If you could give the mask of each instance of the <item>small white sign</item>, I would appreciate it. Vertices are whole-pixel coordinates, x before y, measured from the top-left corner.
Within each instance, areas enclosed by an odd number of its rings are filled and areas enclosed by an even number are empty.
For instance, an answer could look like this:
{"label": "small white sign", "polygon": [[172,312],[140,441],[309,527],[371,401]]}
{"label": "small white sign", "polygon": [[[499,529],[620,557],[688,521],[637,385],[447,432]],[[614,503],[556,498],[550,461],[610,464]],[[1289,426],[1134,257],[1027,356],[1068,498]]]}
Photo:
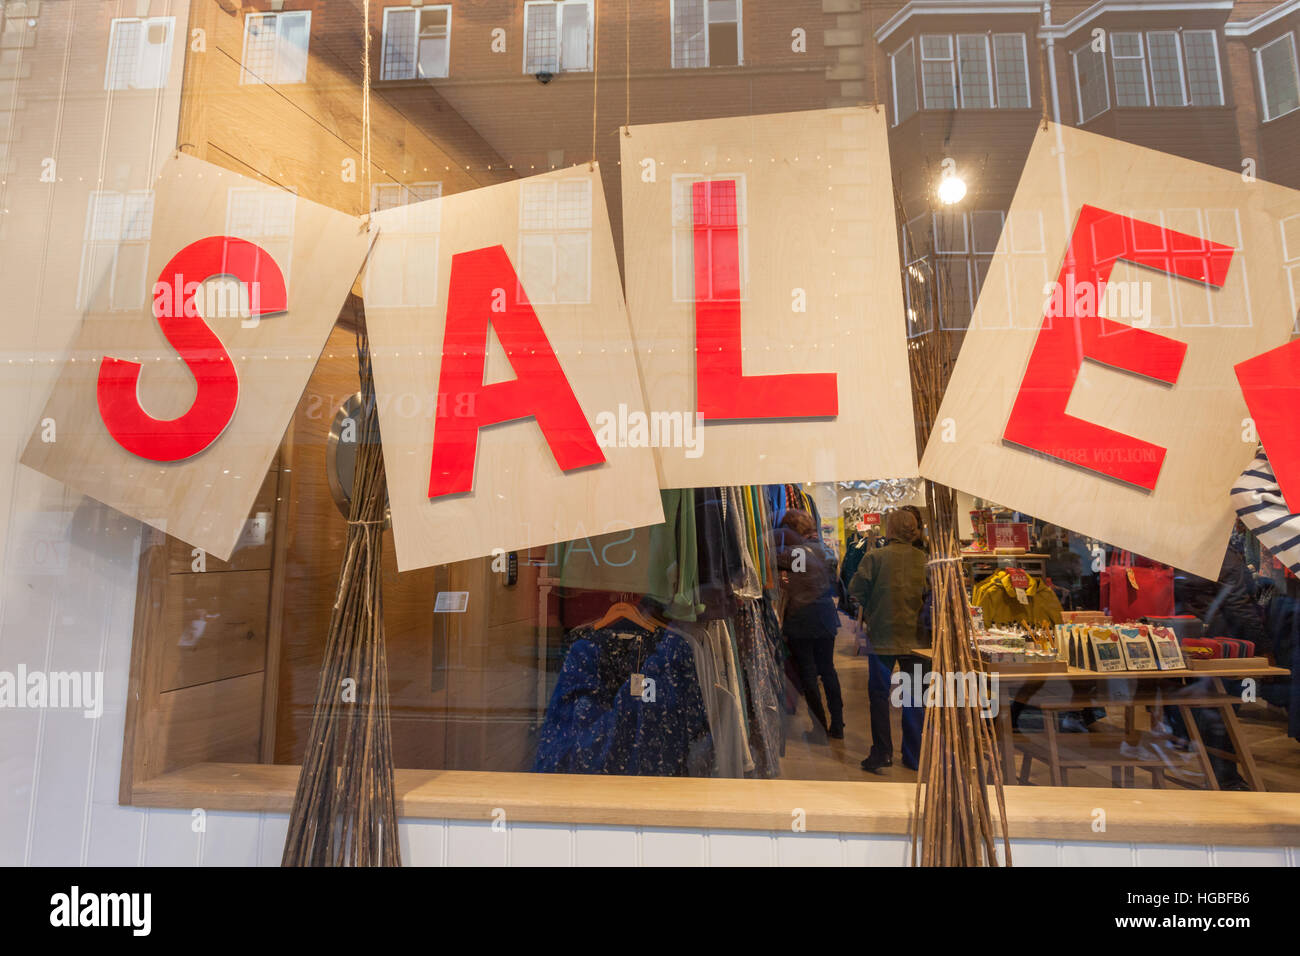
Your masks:
{"label": "small white sign", "polygon": [[435,613],[464,613],[467,609],[469,592],[465,591],[448,592],[438,592],[435,607]]}

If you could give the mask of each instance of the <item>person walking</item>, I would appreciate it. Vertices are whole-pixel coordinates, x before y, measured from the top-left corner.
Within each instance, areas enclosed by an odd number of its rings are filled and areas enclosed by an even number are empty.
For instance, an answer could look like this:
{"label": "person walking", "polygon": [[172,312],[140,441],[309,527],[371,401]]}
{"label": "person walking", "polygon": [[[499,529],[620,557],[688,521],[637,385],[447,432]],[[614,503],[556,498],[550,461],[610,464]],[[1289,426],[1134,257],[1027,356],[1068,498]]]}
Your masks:
{"label": "person walking", "polygon": [[[839,621],[835,600],[835,564],[820,540],[814,518],[803,510],[791,510],[786,513],[777,532],[777,561],[787,596],[782,631],[796,664],[806,701],[814,723],[812,739],[825,743],[825,738],[842,739],[844,735],[843,709],[840,683],[834,664],[834,647]],[[821,703],[822,688],[825,692],[826,707]]]}
{"label": "person walking", "polygon": [[[850,583],[849,591],[863,608],[870,646],[868,687],[872,743],[870,752],[860,764],[863,770],[875,773],[892,765],[893,747],[890,719],[890,679],[896,663],[908,670],[920,663],[924,675],[925,662],[911,652],[926,643],[920,617],[927,587],[926,556],[922,527],[912,510],[900,509],[889,513],[884,520],[886,545],[865,555]],[[923,710],[919,702],[924,686],[913,687],[914,701],[903,709],[903,765],[914,771],[919,763]]]}

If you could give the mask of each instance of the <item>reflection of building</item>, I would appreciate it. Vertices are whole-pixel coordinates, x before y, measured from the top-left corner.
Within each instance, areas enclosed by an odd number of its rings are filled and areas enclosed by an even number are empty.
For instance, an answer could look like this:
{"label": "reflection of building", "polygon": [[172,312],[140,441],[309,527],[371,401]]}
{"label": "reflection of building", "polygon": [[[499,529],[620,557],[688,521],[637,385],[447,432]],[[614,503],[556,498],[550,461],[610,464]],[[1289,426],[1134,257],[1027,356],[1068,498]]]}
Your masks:
{"label": "reflection of building", "polygon": [[[890,114],[892,159],[906,216],[905,266],[933,256],[951,278],[959,304],[954,324],[963,325],[978,293],[1040,116],[1098,133],[1291,186],[1300,185],[1300,163],[1294,145],[1300,125],[1300,99],[1295,49],[1300,3],[1155,0],[1146,3],[1006,1],[988,7],[940,0],[865,3],[876,15],[868,57]],[[939,208],[933,192],[948,159],[970,185],[966,200],[950,209]],[[1033,239],[1014,234],[1013,250],[1031,251]],[[910,280],[909,295],[919,294]]]}

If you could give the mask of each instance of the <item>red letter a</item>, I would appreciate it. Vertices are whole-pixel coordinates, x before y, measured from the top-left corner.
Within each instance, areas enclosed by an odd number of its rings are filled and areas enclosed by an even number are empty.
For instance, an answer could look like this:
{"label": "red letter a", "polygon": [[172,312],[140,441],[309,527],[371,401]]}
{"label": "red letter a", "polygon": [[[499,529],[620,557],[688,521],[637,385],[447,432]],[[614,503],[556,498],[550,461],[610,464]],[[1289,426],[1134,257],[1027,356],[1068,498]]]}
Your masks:
{"label": "red letter a", "polygon": [[[502,245],[453,255],[428,497],[472,491],[478,433],[482,427],[534,416],[562,472],[606,461],[569,383],[520,284]],[[490,321],[516,375],[515,380],[485,385],[483,381]]]}

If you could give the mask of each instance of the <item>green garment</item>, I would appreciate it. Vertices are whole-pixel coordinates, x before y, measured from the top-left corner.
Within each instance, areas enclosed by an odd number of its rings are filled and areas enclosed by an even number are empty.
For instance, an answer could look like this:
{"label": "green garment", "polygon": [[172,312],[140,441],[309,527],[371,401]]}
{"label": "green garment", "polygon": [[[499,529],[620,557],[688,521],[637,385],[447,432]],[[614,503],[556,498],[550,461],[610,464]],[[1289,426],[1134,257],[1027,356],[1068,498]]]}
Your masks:
{"label": "green garment", "polygon": [[866,552],[849,584],[849,593],[863,606],[868,636],[874,654],[904,654],[927,643],[919,623],[927,581],[926,554],[915,546],[891,540],[884,547]]}
{"label": "green garment", "polygon": [[665,489],[660,492],[666,522],[651,528],[651,562],[649,595],[665,607],[665,615],[672,620],[694,621],[705,608],[699,601],[699,575],[694,496],[693,489]]}

